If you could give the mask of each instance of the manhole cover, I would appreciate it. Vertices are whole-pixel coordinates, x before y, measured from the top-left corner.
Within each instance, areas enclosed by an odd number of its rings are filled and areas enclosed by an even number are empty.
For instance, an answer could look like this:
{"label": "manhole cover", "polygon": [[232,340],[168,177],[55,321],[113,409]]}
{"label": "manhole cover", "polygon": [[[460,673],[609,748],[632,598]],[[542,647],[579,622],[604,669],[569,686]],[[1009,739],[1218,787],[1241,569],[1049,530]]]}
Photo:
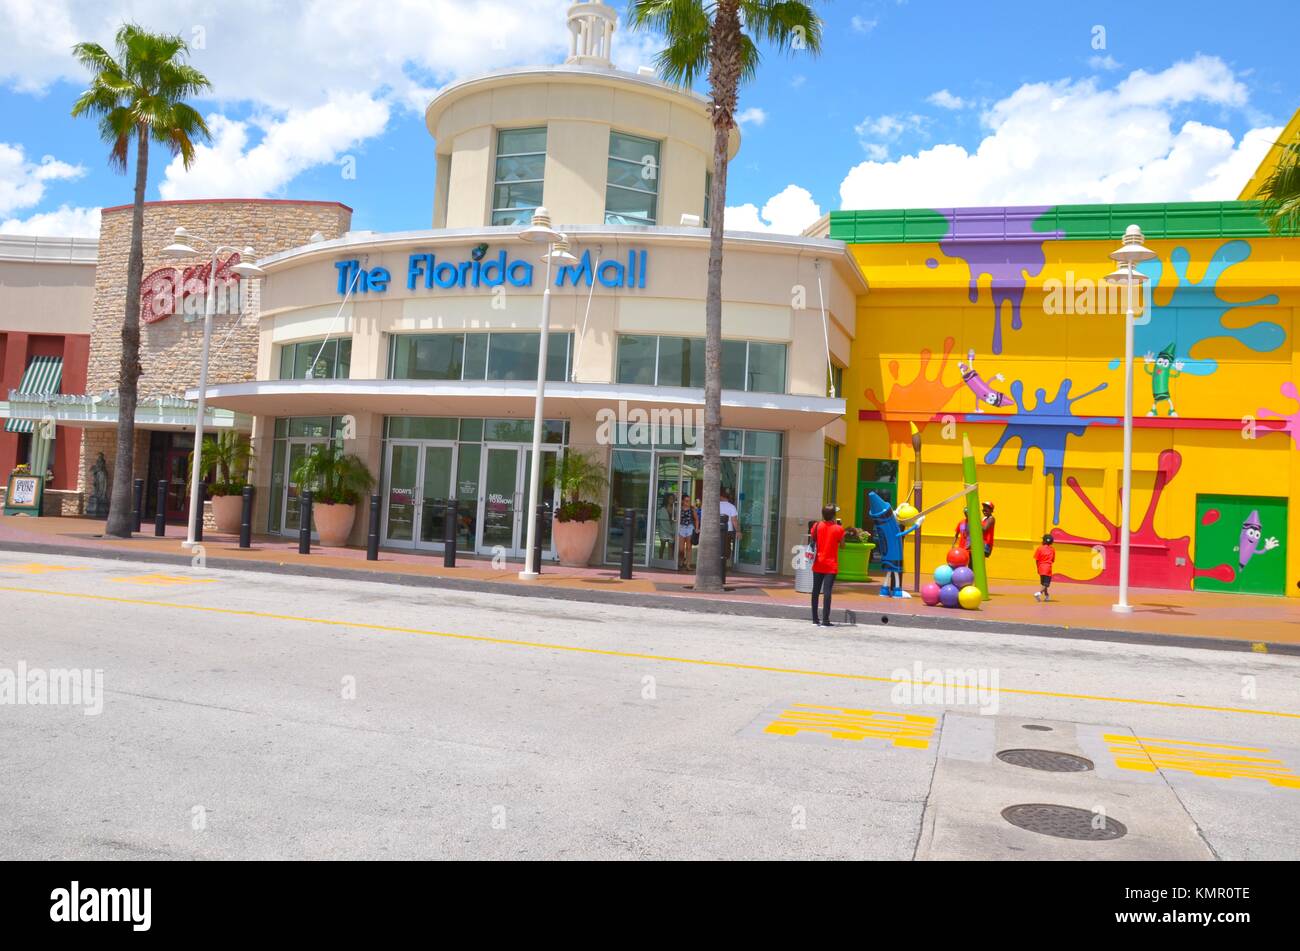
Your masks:
{"label": "manhole cover", "polygon": [[1060,838],[1085,841],[1107,841],[1117,839],[1125,835],[1127,831],[1126,825],[1113,818],[1074,807],[1052,804],[1033,803],[1009,806],[1002,811],[1001,816],[1011,824],[1028,831]]}
{"label": "manhole cover", "polygon": [[1056,772],[1079,772],[1091,770],[1095,767],[1091,760],[1071,754],[1039,749],[1011,749],[997,752],[997,757],[1002,761],[1011,765],[1043,771]]}

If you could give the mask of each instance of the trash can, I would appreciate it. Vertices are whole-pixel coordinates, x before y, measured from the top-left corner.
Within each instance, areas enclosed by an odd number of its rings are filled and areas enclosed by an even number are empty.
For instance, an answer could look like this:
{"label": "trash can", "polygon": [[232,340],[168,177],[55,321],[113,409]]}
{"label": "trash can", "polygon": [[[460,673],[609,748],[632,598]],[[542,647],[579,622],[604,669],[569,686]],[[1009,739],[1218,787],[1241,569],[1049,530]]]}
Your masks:
{"label": "trash can", "polygon": [[809,544],[794,546],[792,550],[793,555],[792,564],[794,571],[794,588],[796,592],[811,594],[814,580],[812,568],[813,558]]}

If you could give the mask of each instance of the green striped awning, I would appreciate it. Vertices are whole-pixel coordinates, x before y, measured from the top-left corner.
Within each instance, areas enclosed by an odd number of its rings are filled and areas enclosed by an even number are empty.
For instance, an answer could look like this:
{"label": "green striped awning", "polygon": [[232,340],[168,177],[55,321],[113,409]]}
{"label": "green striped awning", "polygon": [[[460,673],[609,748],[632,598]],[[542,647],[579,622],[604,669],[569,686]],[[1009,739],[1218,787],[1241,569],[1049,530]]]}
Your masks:
{"label": "green striped awning", "polygon": [[[50,356],[36,356],[26,369],[17,392],[34,395],[46,395],[58,393],[60,387],[62,368],[62,358]],[[34,421],[30,419],[11,419],[6,421],[5,430],[9,432],[30,433],[34,431]]]}

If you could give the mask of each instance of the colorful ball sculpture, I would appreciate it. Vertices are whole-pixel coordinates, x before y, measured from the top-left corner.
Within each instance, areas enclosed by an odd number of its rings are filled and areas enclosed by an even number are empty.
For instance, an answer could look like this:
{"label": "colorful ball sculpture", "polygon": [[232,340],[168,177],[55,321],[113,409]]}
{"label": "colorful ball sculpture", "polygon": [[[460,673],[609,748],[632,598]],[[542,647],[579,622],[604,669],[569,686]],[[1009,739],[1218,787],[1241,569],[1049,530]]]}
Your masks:
{"label": "colorful ball sculpture", "polygon": [[974,574],[972,569],[967,566],[962,566],[953,569],[951,577],[951,583],[955,585],[960,589],[964,588],[972,584],[974,580]]}
{"label": "colorful ball sculpture", "polygon": [[953,568],[963,567],[967,565],[969,561],[969,551],[965,549],[955,547],[948,552],[947,559],[947,564]]}
{"label": "colorful ball sculpture", "polygon": [[982,602],[983,594],[979,588],[972,584],[968,584],[962,587],[958,593],[958,602],[962,608],[970,610],[977,610]]}
{"label": "colorful ball sculpture", "polygon": [[939,595],[940,603],[945,607],[951,608],[959,606],[960,600],[960,593],[958,588],[952,584],[945,584],[940,589]]}
{"label": "colorful ball sculpture", "polygon": [[945,564],[938,567],[934,573],[934,580],[937,585],[941,587],[950,584],[952,580],[953,570],[951,567]]}
{"label": "colorful ball sculpture", "polygon": [[928,606],[934,606],[939,603],[941,586],[934,582],[927,582],[920,587],[920,595],[924,604]]}

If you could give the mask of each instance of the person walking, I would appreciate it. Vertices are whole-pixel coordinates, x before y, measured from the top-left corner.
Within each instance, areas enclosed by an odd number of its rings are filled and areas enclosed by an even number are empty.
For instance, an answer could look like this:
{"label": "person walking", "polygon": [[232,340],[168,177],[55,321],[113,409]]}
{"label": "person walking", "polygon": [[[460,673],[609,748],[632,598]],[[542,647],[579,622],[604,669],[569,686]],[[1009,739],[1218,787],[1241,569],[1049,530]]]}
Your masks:
{"label": "person walking", "polygon": [[676,543],[677,531],[676,494],[669,492],[664,497],[663,502],[656,514],[656,535],[658,546],[658,559],[664,559],[666,551]]}
{"label": "person walking", "polygon": [[1056,553],[1053,546],[1053,537],[1049,534],[1045,534],[1042,538],[1042,544],[1035,549],[1034,557],[1039,576],[1041,589],[1033,594],[1036,601],[1046,601],[1050,600],[1049,588],[1051,583]]}
{"label": "person walking", "polygon": [[740,534],[739,523],[739,512],[731,497],[730,489],[723,488],[720,492],[720,516],[727,518],[726,525],[725,550],[727,562],[729,566],[734,555],[736,538]]}
{"label": "person walking", "polygon": [[[830,617],[833,585],[838,571],[838,554],[845,535],[845,528],[836,521],[836,507],[828,504],[822,510],[822,521],[815,523],[811,531],[811,543],[814,549],[813,584],[811,599],[812,620],[815,625],[833,626]],[[819,596],[824,591],[820,621],[818,614]]]}
{"label": "person walking", "polygon": [[683,494],[677,530],[679,542],[679,548],[678,567],[680,571],[690,569],[692,548],[698,540],[698,509],[691,504],[691,500],[687,494]]}

